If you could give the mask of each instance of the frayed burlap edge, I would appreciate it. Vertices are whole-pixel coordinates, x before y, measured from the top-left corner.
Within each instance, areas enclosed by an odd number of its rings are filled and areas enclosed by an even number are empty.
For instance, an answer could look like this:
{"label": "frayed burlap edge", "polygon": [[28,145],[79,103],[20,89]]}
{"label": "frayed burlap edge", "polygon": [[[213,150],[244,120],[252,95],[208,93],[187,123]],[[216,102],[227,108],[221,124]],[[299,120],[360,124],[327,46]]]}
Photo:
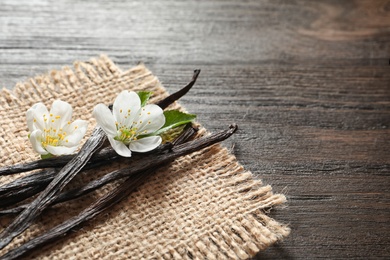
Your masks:
{"label": "frayed burlap edge", "polygon": [[[231,153],[220,145],[211,147],[181,158],[170,165],[159,170],[156,175],[136,191],[130,197],[68,237],[31,254],[30,258],[51,259],[89,258],[118,259],[135,258],[184,259],[247,259],[287,236],[290,231],[288,227],[267,216],[264,212],[273,207],[284,204],[286,200],[285,195],[273,194],[271,186],[265,186],[249,172],[244,170]],[[49,107],[54,99],[61,99],[70,103],[74,109],[74,117],[90,121],[88,137],[96,123],[91,117],[90,112],[97,103],[109,104],[122,89],[142,90],[146,89],[154,92],[152,103],[168,95],[155,76],[142,64],[123,72],[105,56],[85,62],[76,62],[73,68],[66,67],[61,70],[33,78],[22,84],[18,84],[12,91],[3,88],[0,97],[0,115],[1,121],[0,137],[1,157],[0,166],[36,159],[26,137],[25,111],[36,102],[42,102]],[[80,200],[63,205],[40,219],[36,225],[14,241],[6,251],[52,226],[77,213],[86,201]],[[94,200],[115,186],[110,186],[93,194]],[[84,174],[78,181],[84,182],[91,178]],[[16,177],[0,178],[2,184]],[[182,109],[179,104],[175,103],[169,108]],[[100,169],[108,173],[113,168]],[[201,135],[206,132],[202,128]]]}

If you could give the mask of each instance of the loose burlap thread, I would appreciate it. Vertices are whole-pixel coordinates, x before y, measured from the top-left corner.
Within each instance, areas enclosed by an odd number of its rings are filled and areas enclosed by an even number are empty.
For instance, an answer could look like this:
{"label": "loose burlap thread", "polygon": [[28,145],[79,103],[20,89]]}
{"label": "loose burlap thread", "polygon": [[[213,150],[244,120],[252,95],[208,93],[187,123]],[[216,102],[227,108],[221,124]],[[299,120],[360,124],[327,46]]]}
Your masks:
{"label": "loose burlap thread", "polygon": [[[287,227],[264,214],[268,209],[286,203],[285,195],[273,194],[271,186],[265,185],[242,167],[231,153],[221,145],[215,145],[178,159],[172,163],[159,169],[151,178],[128,197],[103,214],[76,230],[66,237],[29,254],[28,258],[51,259],[196,259],[247,259],[287,236],[291,230]],[[111,104],[121,90],[125,89],[137,91],[144,90],[153,92],[152,103],[169,95],[156,78],[143,64],[122,72],[106,55],[86,62],[75,62],[73,68],[66,67],[61,70],[33,78],[22,84],[18,84],[12,91],[3,88],[0,97],[0,166],[8,165],[35,160],[39,157],[33,151],[27,137],[28,131],[25,119],[25,112],[35,103],[42,102],[49,107],[56,98],[69,102],[74,109],[73,118],[79,118],[90,121],[85,141],[97,124],[90,114],[94,106],[99,103]],[[118,185],[119,181],[73,201],[59,204],[48,210],[26,231],[0,252],[2,254],[76,214],[87,205]],[[113,170],[121,166],[115,164],[81,173],[70,183],[70,187],[79,185]],[[0,177],[1,184],[29,173]],[[1,230],[7,225],[12,218],[0,218]],[[175,103],[168,109],[183,109],[179,104]]]}

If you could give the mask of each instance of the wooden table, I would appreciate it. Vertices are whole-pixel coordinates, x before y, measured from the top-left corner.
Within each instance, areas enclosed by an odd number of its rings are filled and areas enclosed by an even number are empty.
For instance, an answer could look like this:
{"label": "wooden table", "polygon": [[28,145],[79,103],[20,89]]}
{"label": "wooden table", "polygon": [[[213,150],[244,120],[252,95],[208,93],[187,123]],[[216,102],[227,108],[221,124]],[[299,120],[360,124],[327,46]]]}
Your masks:
{"label": "wooden table", "polygon": [[311,259],[319,257],[328,258],[377,258],[390,256],[390,65],[390,1],[217,1],[120,1],[80,1],[28,0],[20,1],[2,0],[0,7],[0,86],[10,88],[17,82],[48,70],[70,64],[75,60],[87,60],[102,53],[106,54],[125,69],[140,61],[144,62],[172,93],[190,80],[194,68],[201,68],[202,72],[196,87],[181,102],[191,112],[197,114],[200,122],[212,131],[222,129],[234,121],[240,128],[238,134],[225,144],[231,147],[242,164],[273,187],[275,191],[288,195],[288,208],[271,210],[271,217],[290,225],[292,233],[285,241],[260,254],[261,258]]}

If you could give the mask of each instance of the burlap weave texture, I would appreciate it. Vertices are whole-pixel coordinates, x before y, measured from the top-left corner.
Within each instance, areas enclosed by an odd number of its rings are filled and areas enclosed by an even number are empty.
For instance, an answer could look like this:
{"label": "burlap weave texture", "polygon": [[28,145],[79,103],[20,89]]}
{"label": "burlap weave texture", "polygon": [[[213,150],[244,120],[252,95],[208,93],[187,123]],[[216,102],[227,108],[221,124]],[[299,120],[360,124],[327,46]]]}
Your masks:
{"label": "burlap weave texture", "polygon": [[[249,172],[244,170],[233,155],[220,144],[178,159],[169,165],[162,168],[133,194],[104,214],[91,221],[65,238],[32,253],[28,258],[51,259],[180,259],[248,259],[289,234],[289,228],[266,215],[263,211],[286,202],[282,194],[273,194],[272,189],[269,185],[264,185]],[[73,117],[89,120],[88,137],[97,123],[90,115],[94,106],[99,103],[110,104],[122,89],[153,91],[152,103],[168,95],[156,77],[143,64],[122,72],[108,57],[103,56],[88,62],[76,62],[73,68],[66,67],[59,71],[53,71],[47,75],[39,76],[15,87],[12,91],[2,90],[0,97],[0,166],[38,159],[27,138],[28,133],[24,114],[30,106],[41,101],[49,107],[56,98],[69,102],[74,109]],[[74,215],[91,202],[117,185],[111,184],[89,195],[74,201],[60,204],[48,210],[37,220],[35,224],[9,246],[0,252],[1,254],[32,237]],[[90,180],[115,169],[118,165],[87,171],[77,176],[70,186]],[[27,173],[0,178],[1,184]],[[2,218],[0,223],[3,229],[10,219]],[[168,108],[182,108],[176,103]]]}

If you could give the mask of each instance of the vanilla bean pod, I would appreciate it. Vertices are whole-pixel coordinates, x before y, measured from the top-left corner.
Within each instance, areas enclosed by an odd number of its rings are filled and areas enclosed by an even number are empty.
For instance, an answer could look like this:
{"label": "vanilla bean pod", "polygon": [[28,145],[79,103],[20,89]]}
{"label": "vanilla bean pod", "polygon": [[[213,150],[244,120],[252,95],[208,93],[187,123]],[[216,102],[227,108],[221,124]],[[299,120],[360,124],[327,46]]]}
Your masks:
{"label": "vanilla bean pod", "polygon": [[[57,226],[35,238],[3,255],[0,259],[15,259],[24,255],[33,249],[53,241],[57,238],[62,237],[74,228],[91,219],[110,207],[114,205],[127,196],[146,180],[155,171],[149,167],[147,171],[140,171],[136,173],[115,189],[106,194],[89,206],[76,216],[71,218]],[[237,129],[237,125],[232,125],[228,130],[224,131],[204,137],[179,145],[173,147],[171,152],[167,153],[165,158],[168,158],[169,154],[172,153],[183,155],[191,153],[207,147],[216,143],[224,140],[231,136]]]}
{"label": "vanilla bean pod", "polygon": [[38,193],[42,190],[40,187],[29,187],[21,190],[16,191],[12,191],[8,194],[5,194],[9,197],[5,200],[1,200],[1,207],[4,208],[9,206],[14,205],[19,202],[32,197]]}
{"label": "vanilla bean pod", "polygon": [[14,165],[6,166],[0,168],[0,176],[3,175],[10,175],[18,173],[20,173],[37,169],[58,167],[62,166],[72,159],[75,155],[65,155],[46,159],[42,159],[26,163],[22,163]]}
{"label": "vanilla bean pod", "polygon": [[44,186],[40,186],[42,185],[28,187],[18,190],[14,190],[7,193],[2,196],[3,197],[0,201],[0,208],[5,208],[16,204],[29,198],[33,197],[44,189],[47,185],[47,184]]}
{"label": "vanilla bean pod", "polygon": [[[133,173],[134,169],[134,164],[148,165],[149,161],[154,161],[155,154],[153,153],[145,157],[139,154],[137,160],[132,159],[127,167],[123,169],[111,172],[95,180],[93,180],[83,186],[61,193],[58,197],[53,203],[53,205],[74,199],[84,195],[97,189],[105,185],[110,182],[114,181],[121,178],[127,177]],[[198,129],[194,128],[189,124],[177,138],[169,145],[164,145],[160,146],[162,150],[159,152],[167,151],[171,150],[174,146],[187,142],[186,141],[190,138],[195,135]],[[11,214],[15,214],[19,213],[23,210],[29,206],[29,204],[24,204],[13,208],[0,211],[0,216]],[[124,163],[125,162],[130,160],[127,158],[123,158]],[[137,154],[134,156],[137,157]]]}
{"label": "vanilla bean pod", "polygon": [[[38,193],[45,189],[49,183],[53,180],[60,170],[59,168],[51,168],[53,169],[48,169],[37,172],[15,180],[15,181],[4,185],[0,187],[0,208],[6,207],[22,201],[33,196]],[[104,161],[98,161],[91,164],[87,164],[82,170],[86,170],[104,165],[108,162]]]}
{"label": "vanilla bean pod", "polygon": [[194,70],[194,73],[192,78],[190,82],[183,88],[157,103],[157,105],[164,109],[165,108],[167,107],[175,101],[186,94],[192,87],[195,83],[201,71],[200,69],[196,69],[198,70]]}
{"label": "vanilla bean pod", "polygon": [[[25,176],[19,178],[9,183],[4,184],[0,186],[0,207],[4,207],[4,205],[9,205],[8,200],[17,200],[17,202],[21,201],[35,194],[24,194],[22,190],[28,190],[32,187],[37,188],[37,192],[42,191],[53,179],[58,173],[60,169],[58,168],[48,168],[50,169],[41,170]],[[112,149],[107,147],[99,151],[99,157],[104,155],[108,155],[111,161],[120,157],[116,154]],[[83,170],[91,169],[97,167],[107,164],[107,160],[97,160],[92,163],[87,163]],[[14,191],[19,191],[19,198],[13,198],[17,194],[12,195]],[[114,153],[117,155],[114,156],[109,156]]]}
{"label": "vanilla bean pod", "polygon": [[24,200],[30,198],[45,189],[45,188],[59,171],[61,169],[47,169],[26,176],[15,180],[15,181],[5,184],[0,187],[0,208],[2,208],[15,204]]}
{"label": "vanilla bean pod", "polygon": [[42,170],[19,178],[9,183],[4,184],[0,186],[0,199],[3,199],[2,195],[8,193],[9,191],[16,190],[20,190],[28,187],[33,186],[38,183],[39,184],[42,180],[43,182],[47,181],[47,179],[51,180],[59,170],[60,169],[56,169],[52,168],[53,169]]}
{"label": "vanilla bean pod", "polygon": [[[14,204],[24,200],[33,196],[37,193],[43,190],[47,185],[54,177],[59,170],[60,169],[47,169],[49,170],[42,171],[17,179],[10,183],[5,184],[0,187],[0,209]],[[32,176],[36,174],[40,175]]]}
{"label": "vanilla bean pod", "polygon": [[[30,162],[7,166],[0,168],[0,175],[10,175],[38,169],[49,168],[55,168],[62,167],[72,159],[76,155],[72,154],[73,155],[64,155],[47,159],[42,159]],[[115,151],[112,149],[103,148],[105,149],[102,149],[92,156],[88,164],[92,164],[103,160],[106,161],[111,160],[118,157]]]}
{"label": "vanilla bean pod", "polygon": [[[65,155],[57,157],[42,160],[38,160],[30,162],[13,165],[8,166],[0,167],[0,176],[9,175],[29,171],[37,169],[62,167],[75,156],[73,155]],[[185,87],[156,103],[159,106],[164,109],[174,102],[179,99],[183,96],[192,88],[196,81],[200,73],[199,69],[194,70],[193,76],[191,80]],[[111,151],[104,151],[97,153],[91,158],[90,162],[92,163],[97,162],[103,160],[109,160],[113,156],[118,156],[111,148]]]}

